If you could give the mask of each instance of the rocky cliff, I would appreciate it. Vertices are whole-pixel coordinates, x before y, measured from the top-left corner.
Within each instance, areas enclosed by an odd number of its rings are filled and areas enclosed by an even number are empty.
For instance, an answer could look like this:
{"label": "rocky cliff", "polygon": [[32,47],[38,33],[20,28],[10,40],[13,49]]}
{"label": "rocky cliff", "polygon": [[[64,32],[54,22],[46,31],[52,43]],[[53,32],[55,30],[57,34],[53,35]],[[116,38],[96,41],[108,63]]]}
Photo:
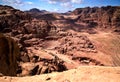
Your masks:
{"label": "rocky cliff", "polygon": [[71,14],[79,16],[75,19],[75,21],[81,23],[79,22],[86,23],[88,27],[88,28],[92,28],[96,27],[105,29],[106,28],[110,29],[112,28],[116,28],[116,32],[118,30],[120,30],[120,7],[118,6],[108,6],[104,7],[97,7],[89,8],[91,7],[82,8],[78,8],[74,10]]}
{"label": "rocky cliff", "polygon": [[16,76],[18,67],[17,61],[19,60],[19,54],[20,56],[19,48],[16,42],[12,39],[8,37],[3,36],[5,35],[0,34],[0,71],[3,75]]}

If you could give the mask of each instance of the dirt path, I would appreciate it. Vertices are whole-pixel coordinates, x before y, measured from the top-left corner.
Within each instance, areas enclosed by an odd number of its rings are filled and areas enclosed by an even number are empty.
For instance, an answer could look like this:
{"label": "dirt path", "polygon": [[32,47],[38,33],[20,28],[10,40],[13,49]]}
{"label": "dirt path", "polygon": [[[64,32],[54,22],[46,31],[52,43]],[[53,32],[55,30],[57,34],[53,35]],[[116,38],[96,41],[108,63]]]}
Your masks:
{"label": "dirt path", "polygon": [[46,52],[55,56],[56,56],[65,62],[74,66],[74,67],[78,67],[79,65],[80,64],[76,62],[69,58],[69,56],[62,54],[57,53],[55,50],[45,50]]}

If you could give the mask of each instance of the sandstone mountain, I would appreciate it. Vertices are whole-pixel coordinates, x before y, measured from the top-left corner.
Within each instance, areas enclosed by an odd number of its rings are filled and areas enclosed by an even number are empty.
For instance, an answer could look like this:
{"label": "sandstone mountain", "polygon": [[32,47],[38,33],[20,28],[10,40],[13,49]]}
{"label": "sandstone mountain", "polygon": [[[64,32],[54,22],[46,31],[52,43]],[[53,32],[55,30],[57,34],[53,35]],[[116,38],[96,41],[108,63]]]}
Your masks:
{"label": "sandstone mountain", "polygon": [[42,13],[40,14],[48,13],[48,11],[44,10],[40,10],[36,8],[33,8],[27,11],[24,12],[27,12],[32,14],[32,13],[36,14],[34,13],[40,13],[38,14]]}

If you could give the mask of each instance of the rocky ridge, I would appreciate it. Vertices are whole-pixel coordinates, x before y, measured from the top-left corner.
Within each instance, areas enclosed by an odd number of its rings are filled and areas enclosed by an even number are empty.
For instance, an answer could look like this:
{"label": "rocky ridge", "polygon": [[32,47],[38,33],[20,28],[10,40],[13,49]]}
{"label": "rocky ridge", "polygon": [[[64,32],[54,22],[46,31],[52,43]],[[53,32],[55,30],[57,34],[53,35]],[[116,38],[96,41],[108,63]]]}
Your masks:
{"label": "rocky ridge", "polygon": [[38,19],[50,20],[51,21],[57,26],[61,28],[63,28],[67,30],[68,29],[72,29],[76,31],[81,31],[85,30],[85,32],[95,33],[94,29],[102,30],[107,31],[118,32],[119,34],[120,28],[119,30],[120,22],[120,7],[118,6],[104,6],[100,7],[92,7],[78,8],[68,13],[56,13],[42,14],[42,15],[38,13],[34,16],[34,13],[31,13],[32,16]]}
{"label": "rocky ridge", "polygon": [[79,22],[86,23],[87,23],[88,27],[95,28],[93,27],[104,28],[102,29],[106,28],[110,29],[111,28],[115,28],[119,29],[120,23],[119,24],[120,18],[119,19],[120,15],[120,7],[118,6],[112,6],[114,7],[110,6],[105,6],[107,7],[100,7],[102,8],[96,7],[91,8],[89,7],[83,8],[79,8],[75,9],[72,13],[74,15],[79,15],[77,16],[79,17],[74,20],[79,23]]}

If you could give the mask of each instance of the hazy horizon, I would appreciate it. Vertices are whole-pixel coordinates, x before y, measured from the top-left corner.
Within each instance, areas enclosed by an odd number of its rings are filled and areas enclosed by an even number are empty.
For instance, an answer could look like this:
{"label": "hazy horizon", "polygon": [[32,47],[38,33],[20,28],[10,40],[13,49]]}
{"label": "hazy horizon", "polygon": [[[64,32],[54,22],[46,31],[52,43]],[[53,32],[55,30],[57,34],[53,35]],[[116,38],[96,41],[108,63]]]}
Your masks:
{"label": "hazy horizon", "polygon": [[13,7],[17,9],[19,9],[23,11],[28,10],[34,8],[36,8],[42,10],[46,10],[52,12],[59,12],[63,13],[69,11],[71,11],[77,8],[92,7],[96,7],[96,6],[98,7],[111,5],[109,6],[120,6],[120,1],[118,0],[96,0],[98,1],[94,0],[90,0],[92,1],[86,0],[33,0],[35,1],[31,0],[23,0],[25,1],[21,0],[0,0],[0,5],[8,5]]}

